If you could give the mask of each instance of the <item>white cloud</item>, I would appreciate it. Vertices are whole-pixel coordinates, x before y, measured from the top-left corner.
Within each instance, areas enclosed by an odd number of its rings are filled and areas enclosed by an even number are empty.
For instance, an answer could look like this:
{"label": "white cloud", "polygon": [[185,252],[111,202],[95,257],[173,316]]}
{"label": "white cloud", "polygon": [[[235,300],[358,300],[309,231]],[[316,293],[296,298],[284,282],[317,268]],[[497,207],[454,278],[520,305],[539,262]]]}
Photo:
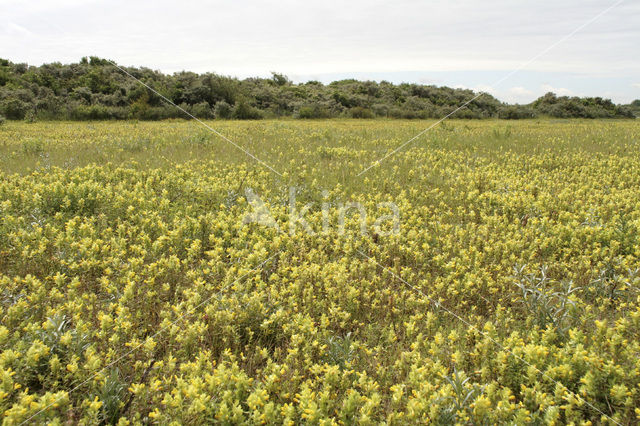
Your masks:
{"label": "white cloud", "polygon": [[421,84],[428,85],[436,85],[440,82],[437,80],[432,78],[426,77],[421,77],[423,78],[419,78],[418,82]]}
{"label": "white cloud", "polygon": [[632,84],[632,86],[636,88],[640,88],[640,83],[636,83]]}
{"label": "white cloud", "polygon": [[357,0],[345,4],[337,0],[310,0],[301,4],[292,0],[245,0],[238,2],[213,2],[202,0],[183,2],[179,8],[167,0],[158,0],[154,6],[122,0],[35,0],[28,2],[0,0],[0,21],[12,22],[27,28],[39,36],[26,47],[18,34],[0,39],[4,57],[17,62],[77,61],[80,57],[92,54],[110,58],[127,65],[143,65],[167,71],[187,69],[244,75],[268,74],[271,69],[290,74],[326,73],[359,71],[513,70],[543,51],[549,50],[527,66],[528,70],[551,71],[580,71],[595,69],[602,73],[618,70],[640,71],[640,62],[631,54],[640,41],[635,23],[640,19],[640,4],[632,2],[620,4],[551,49],[549,47],[610,6],[609,0],[517,2],[497,0],[479,3],[471,0],[422,2],[400,0],[390,8],[386,2]]}
{"label": "white cloud", "polygon": [[530,90],[520,86],[516,87],[513,87],[509,89],[509,94],[513,95],[514,96],[526,96],[526,97],[530,96],[534,94],[534,92]]}
{"label": "white cloud", "polygon": [[549,84],[542,84],[540,88],[544,93],[551,92],[555,93],[556,95],[563,96],[576,96],[576,94],[572,91],[566,88],[558,87],[554,87]]}
{"label": "white cloud", "polygon": [[451,87],[455,89],[470,90],[474,91],[476,93],[484,92],[492,95],[495,96],[499,92],[495,88],[489,85],[481,84],[470,87],[463,84],[456,84],[451,86]]}
{"label": "white cloud", "polygon": [[489,85],[487,85],[481,84],[474,87],[473,90],[476,92],[483,92],[488,93],[495,96],[497,92],[497,90],[493,87]]}
{"label": "white cloud", "polygon": [[497,98],[503,101],[510,103],[526,104],[529,103],[541,95],[541,94],[522,86],[516,86],[508,89],[504,90],[497,94]]}

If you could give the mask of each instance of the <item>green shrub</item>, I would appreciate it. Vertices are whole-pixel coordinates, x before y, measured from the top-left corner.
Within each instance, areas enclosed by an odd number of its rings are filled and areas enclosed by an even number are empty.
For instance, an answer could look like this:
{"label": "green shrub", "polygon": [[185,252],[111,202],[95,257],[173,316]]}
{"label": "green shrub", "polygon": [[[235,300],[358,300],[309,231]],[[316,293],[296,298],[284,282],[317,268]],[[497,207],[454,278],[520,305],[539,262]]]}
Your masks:
{"label": "green shrub", "polygon": [[223,100],[216,103],[214,109],[214,117],[220,119],[227,119],[232,118],[233,110],[230,104]]}
{"label": "green shrub", "polygon": [[3,101],[0,107],[1,113],[9,119],[13,119],[18,120],[24,119],[27,113],[31,109],[28,103],[16,98],[8,98]]}
{"label": "green shrub", "polygon": [[327,109],[318,105],[312,105],[306,106],[301,107],[298,111],[297,117],[301,119],[312,119],[329,118],[331,115],[330,111]]}
{"label": "green shrub", "polygon": [[79,105],[70,111],[70,118],[73,120],[99,120],[122,119],[126,118],[127,114],[126,109],[119,107],[110,107],[99,105]]}
{"label": "green shrub", "polygon": [[535,111],[531,108],[526,106],[518,105],[510,105],[502,107],[498,110],[498,118],[505,119],[520,119],[535,118],[537,115]]}
{"label": "green shrub", "polygon": [[194,105],[192,108],[191,112],[195,117],[200,118],[205,118],[205,119],[214,117],[214,115],[213,111],[210,106],[207,102],[201,102],[199,103]]}
{"label": "green shrub", "polygon": [[369,119],[374,117],[373,113],[370,109],[361,107],[354,107],[349,110],[349,113],[352,118],[365,119]]}
{"label": "green shrub", "polygon": [[261,112],[244,101],[238,102],[233,110],[232,118],[243,120],[259,119],[263,118]]}

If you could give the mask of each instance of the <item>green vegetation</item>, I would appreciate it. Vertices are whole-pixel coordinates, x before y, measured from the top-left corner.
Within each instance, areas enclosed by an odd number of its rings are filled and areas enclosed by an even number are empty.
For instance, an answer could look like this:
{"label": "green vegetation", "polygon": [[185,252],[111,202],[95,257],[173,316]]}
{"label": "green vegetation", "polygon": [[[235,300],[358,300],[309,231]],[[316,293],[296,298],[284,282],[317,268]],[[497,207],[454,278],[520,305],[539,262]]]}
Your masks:
{"label": "green vegetation", "polygon": [[[347,117],[362,118],[384,117],[413,119],[440,118],[452,112],[459,106],[476,95],[470,90],[412,84],[394,84],[387,82],[344,80],[325,85],[314,81],[294,85],[286,76],[274,72],[271,78],[249,78],[244,80],[207,73],[181,72],[169,75],[146,68],[125,68],[129,73],[147,84],[194,116],[204,119],[215,118],[255,119],[280,117],[313,118]],[[185,118],[185,114],[167,103],[106,60],[92,57],[82,59],[79,63],[64,65],[57,63],[34,66],[13,63],[0,59],[0,113],[9,119],[30,121],[42,119],[93,120],[134,118],[148,120],[172,118]],[[633,106],[621,106],[600,98],[557,97],[550,93],[529,105],[507,105],[485,93],[451,116],[454,118],[490,118],[519,119],[543,116],[566,118],[633,118]]]}

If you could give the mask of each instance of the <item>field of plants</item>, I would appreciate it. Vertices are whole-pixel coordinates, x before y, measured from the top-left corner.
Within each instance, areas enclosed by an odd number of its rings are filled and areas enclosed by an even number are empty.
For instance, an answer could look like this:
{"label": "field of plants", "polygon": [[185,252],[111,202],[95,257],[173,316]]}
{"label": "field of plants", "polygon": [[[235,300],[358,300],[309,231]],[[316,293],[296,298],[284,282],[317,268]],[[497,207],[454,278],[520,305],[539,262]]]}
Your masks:
{"label": "field of plants", "polygon": [[[637,424],[640,420],[640,142],[640,123],[633,121],[528,120],[446,121],[360,176],[372,163],[433,123],[422,121],[347,120],[285,121],[209,122],[212,127],[273,168],[274,172],[195,122],[8,122],[0,127],[0,403],[3,424],[197,424],[205,422],[232,424],[454,424]],[[380,203],[393,203],[399,211],[399,229],[392,233],[388,210]],[[259,207],[268,212],[273,223],[245,220]],[[359,203],[362,209],[341,210],[346,203]],[[262,203],[250,202],[251,193]]]}

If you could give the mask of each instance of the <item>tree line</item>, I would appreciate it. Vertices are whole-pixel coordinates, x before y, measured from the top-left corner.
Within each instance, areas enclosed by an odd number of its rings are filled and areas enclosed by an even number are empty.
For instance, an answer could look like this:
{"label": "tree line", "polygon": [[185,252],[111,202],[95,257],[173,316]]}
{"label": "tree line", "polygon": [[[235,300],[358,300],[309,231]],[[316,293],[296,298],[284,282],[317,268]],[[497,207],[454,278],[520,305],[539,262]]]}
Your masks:
{"label": "tree line", "polygon": [[[640,100],[628,105],[616,105],[610,100],[597,97],[566,97],[548,93],[528,105],[509,105],[488,94],[482,94],[454,113],[458,107],[477,95],[471,90],[415,84],[349,80],[335,81],[326,85],[317,81],[295,84],[282,74],[272,73],[271,78],[253,78],[241,79],[210,73],[200,74],[184,71],[169,75],[144,67],[122,67],[128,72],[195,117],[206,119],[252,119],[290,117],[306,119],[339,117],[366,118],[380,117],[414,119],[439,118],[452,113],[452,118],[494,118],[517,119],[545,116],[561,118],[632,118],[640,112]],[[0,118],[20,120],[88,120],[129,119],[155,120],[171,118],[186,118],[185,114],[127,75],[107,60],[95,57],[85,58],[74,64],[52,63],[34,67],[0,58]]]}

